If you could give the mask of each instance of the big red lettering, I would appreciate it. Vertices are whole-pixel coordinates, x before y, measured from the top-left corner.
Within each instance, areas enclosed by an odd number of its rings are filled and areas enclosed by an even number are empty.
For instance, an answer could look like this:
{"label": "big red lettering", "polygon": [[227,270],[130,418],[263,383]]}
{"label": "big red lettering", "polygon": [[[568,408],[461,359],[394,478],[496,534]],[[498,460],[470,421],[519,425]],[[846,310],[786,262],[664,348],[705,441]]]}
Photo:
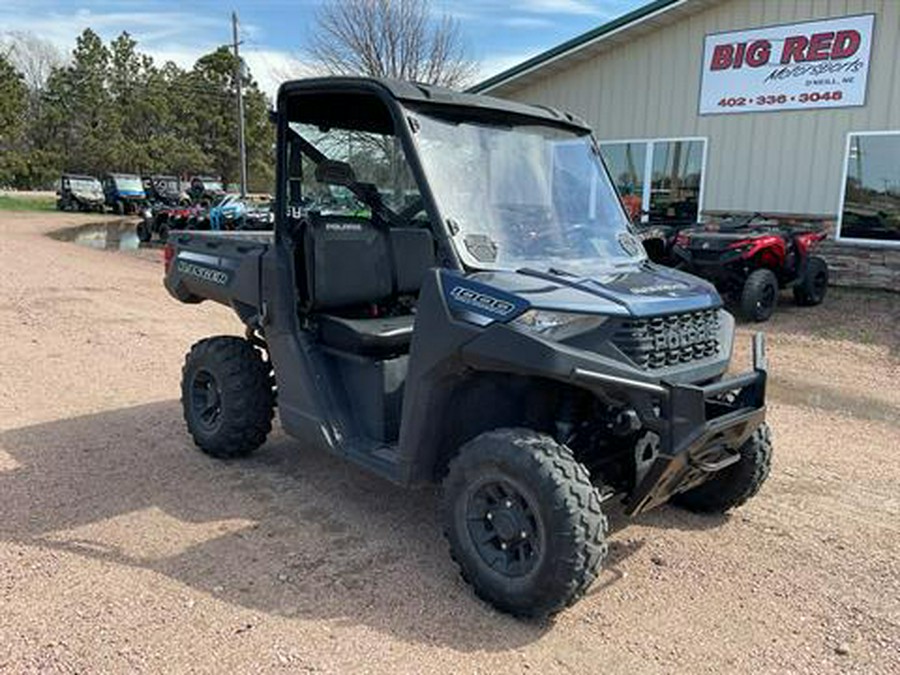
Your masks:
{"label": "big red lettering", "polygon": [[859,49],[861,42],[861,37],[859,32],[855,30],[846,30],[837,32],[831,54],[831,59],[841,59],[853,56]]}
{"label": "big red lettering", "polygon": [[806,55],[806,60],[811,61],[828,60],[830,57],[830,52],[835,35],[834,32],[824,32],[811,35],[809,46]]}
{"label": "big red lettering", "polygon": [[747,65],[754,68],[766,65],[769,61],[771,54],[771,43],[767,40],[757,40],[750,44],[745,57]]}
{"label": "big red lettering", "polygon": [[711,70],[715,71],[728,69],[732,65],[734,49],[732,45],[728,44],[722,44],[716,46],[712,55]]}
{"label": "big red lettering", "polygon": [[793,36],[785,39],[780,64],[788,64],[792,62],[800,63],[806,60],[804,53],[809,43],[808,39],[804,36]]}

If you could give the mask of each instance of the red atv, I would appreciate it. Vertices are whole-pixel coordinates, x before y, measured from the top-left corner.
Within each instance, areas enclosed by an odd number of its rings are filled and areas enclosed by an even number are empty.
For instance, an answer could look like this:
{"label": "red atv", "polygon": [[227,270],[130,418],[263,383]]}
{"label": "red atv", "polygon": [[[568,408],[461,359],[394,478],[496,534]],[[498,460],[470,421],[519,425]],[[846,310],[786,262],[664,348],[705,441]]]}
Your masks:
{"label": "red atv", "polygon": [[170,229],[194,229],[202,219],[203,209],[198,206],[170,206],[162,204],[158,204],[144,210],[141,221],[137,224],[137,232],[139,239],[142,243],[150,242],[155,234],[162,243],[166,242]]}
{"label": "red atv", "polygon": [[791,226],[755,214],[744,218],[726,218],[719,222],[681,231],[676,237],[671,251],[677,267],[713,282],[725,299],[734,303],[746,319],[759,322],[767,320],[775,309],[780,289],[791,287],[797,304],[806,306],[819,305],[825,298],[828,282],[828,268],[824,259],[813,254],[814,247],[828,236],[825,232],[811,226]]}

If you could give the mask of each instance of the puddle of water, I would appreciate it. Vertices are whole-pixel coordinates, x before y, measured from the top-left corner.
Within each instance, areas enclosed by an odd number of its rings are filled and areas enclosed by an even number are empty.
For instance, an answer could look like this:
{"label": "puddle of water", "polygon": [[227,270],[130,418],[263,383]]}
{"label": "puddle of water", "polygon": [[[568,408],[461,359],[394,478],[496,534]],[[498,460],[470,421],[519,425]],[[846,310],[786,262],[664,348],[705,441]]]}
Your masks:
{"label": "puddle of water", "polygon": [[900,408],[882,400],[843,392],[834,388],[818,385],[814,386],[780,380],[773,378],[768,382],[768,393],[772,399],[782,404],[817,408],[831,412],[841,413],[857,419],[900,424]]}
{"label": "puddle of water", "polygon": [[142,244],[139,239],[136,232],[136,221],[124,219],[105,223],[89,224],[76,227],[62,229],[49,233],[50,237],[57,240],[70,242],[90,248],[105,250],[116,250],[125,251],[136,250],[140,248],[159,248],[152,243]]}

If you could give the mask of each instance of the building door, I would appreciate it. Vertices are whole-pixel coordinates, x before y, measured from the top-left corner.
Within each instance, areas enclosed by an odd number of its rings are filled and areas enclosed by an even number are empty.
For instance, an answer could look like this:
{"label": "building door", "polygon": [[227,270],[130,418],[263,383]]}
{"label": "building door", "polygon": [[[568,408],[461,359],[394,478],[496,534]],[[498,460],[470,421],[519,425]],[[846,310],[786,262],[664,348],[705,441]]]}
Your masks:
{"label": "building door", "polygon": [[696,222],[701,211],[703,181],[706,153],[706,138],[684,138],[680,139],[656,139],[604,142],[600,144],[601,153],[619,190],[626,209],[633,222],[656,224],[670,224]]}

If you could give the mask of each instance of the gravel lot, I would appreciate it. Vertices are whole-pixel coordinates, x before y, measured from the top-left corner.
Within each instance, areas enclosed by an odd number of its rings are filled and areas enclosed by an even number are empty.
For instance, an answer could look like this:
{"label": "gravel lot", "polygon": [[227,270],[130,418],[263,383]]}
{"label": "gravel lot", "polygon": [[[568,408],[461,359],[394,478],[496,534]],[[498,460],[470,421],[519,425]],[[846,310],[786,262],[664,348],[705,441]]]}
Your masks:
{"label": "gravel lot", "polygon": [[[900,673],[900,295],[835,291],[822,308],[796,309],[786,300],[768,327],[772,371],[770,420],[775,434],[776,458],[771,478],[757,499],[728,518],[699,517],[666,507],[631,522],[613,511],[612,552],[605,571],[583,601],[548,624],[520,623],[481,604],[458,578],[438,531],[434,491],[404,492],[326,454],[304,449],[278,431],[252,460],[218,463],[193,450],[182,423],[177,399],[182,356],[194,340],[215,333],[241,333],[237,320],[222,306],[179,306],[162,289],[160,256],[90,250],[43,236],[48,230],[93,219],[89,216],[0,213],[0,672],[304,672],[443,673],[827,672]],[[739,341],[746,344],[751,331],[742,326]]]}

